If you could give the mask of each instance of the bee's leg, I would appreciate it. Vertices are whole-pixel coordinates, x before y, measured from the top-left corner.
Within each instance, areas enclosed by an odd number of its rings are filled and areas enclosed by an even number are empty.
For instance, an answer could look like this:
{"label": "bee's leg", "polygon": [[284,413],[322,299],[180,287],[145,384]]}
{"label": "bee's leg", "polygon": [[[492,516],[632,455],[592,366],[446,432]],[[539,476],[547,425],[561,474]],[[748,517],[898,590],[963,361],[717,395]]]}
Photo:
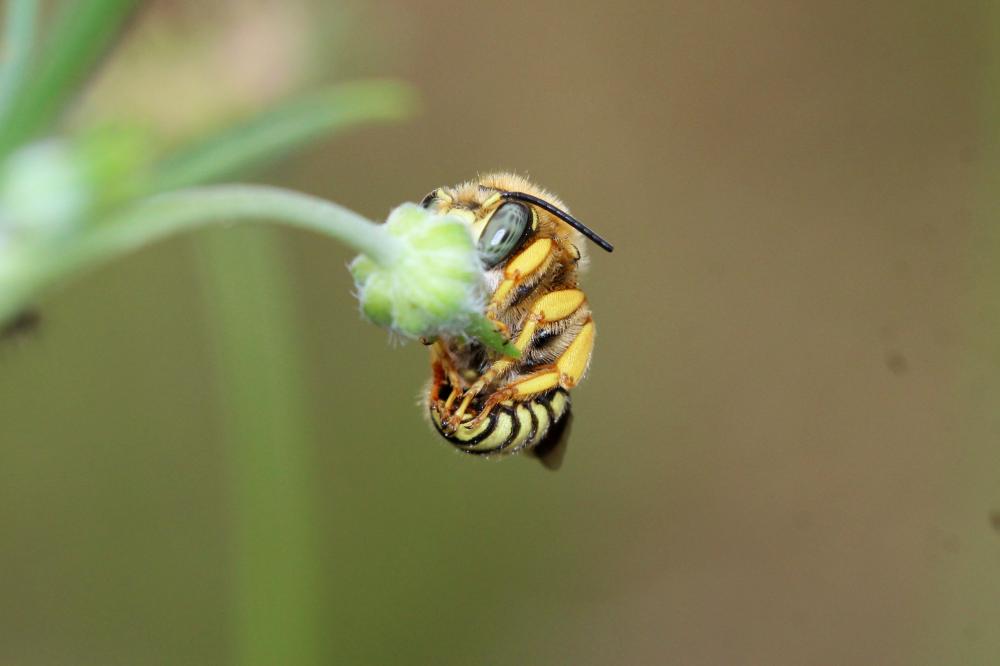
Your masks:
{"label": "bee's leg", "polygon": [[494,291],[486,308],[486,317],[506,328],[499,320],[498,313],[516,299],[521,288],[528,288],[545,274],[552,262],[555,254],[555,246],[551,238],[543,238],[535,241],[509,260],[504,270],[503,279]]}
{"label": "bee's leg", "polygon": [[491,384],[500,376],[504,374],[513,366],[513,362],[508,359],[503,359],[493,364],[465,393],[461,404],[453,417],[459,422],[474,398],[482,392],[485,387]]}
{"label": "bee's leg", "polygon": [[[545,273],[552,264],[556,247],[552,239],[544,238],[535,241],[509,260],[504,270],[503,279],[494,292],[486,308],[486,317],[493,322],[506,337],[510,338],[508,326],[499,320],[499,312],[519,297],[519,291],[523,288],[531,288]],[[502,359],[492,365],[465,393],[461,404],[449,420],[445,423],[445,427],[452,429],[457,428],[473,399],[485,388],[508,371],[514,364],[513,359]],[[518,349],[523,352],[531,340],[534,328],[527,337],[522,333],[514,344],[523,343]],[[533,309],[532,317],[539,320]],[[550,315],[550,320],[559,319]],[[449,400],[448,405],[452,406],[453,400]],[[484,412],[480,417],[489,412]]]}
{"label": "bee's leg", "polygon": [[441,382],[446,381],[451,387],[451,391],[443,406],[444,414],[450,412],[453,403],[462,392],[464,384],[443,342],[439,340],[431,344],[432,366],[434,374],[434,381],[432,391],[432,400],[436,401]]}
{"label": "bee's leg", "polygon": [[[547,366],[543,366],[538,371],[507,384],[488,395],[482,407],[472,420],[464,422],[465,427],[474,427],[487,417],[496,405],[509,400],[520,400],[547,391],[560,385],[560,372],[555,364]],[[454,422],[452,427],[457,427],[464,413],[461,408],[453,416]],[[476,388],[475,384],[468,392]]]}
{"label": "bee's leg", "polygon": [[[586,369],[593,343],[593,323],[588,319],[556,363],[520,379],[504,388],[514,392],[508,397],[502,397],[504,390],[498,391],[491,395],[478,418],[489,411],[485,409],[505,399],[516,398],[542,392],[559,385],[569,388],[575,385]],[[523,354],[528,348],[539,326],[546,323],[562,320],[576,312],[584,304],[585,296],[581,290],[568,289],[548,293],[536,300],[514,345]],[[449,422],[449,427],[457,427],[472,401],[484,388],[503,376],[515,365],[516,361],[508,357],[495,362],[466,392],[461,403]],[[555,379],[539,379],[550,374]]]}
{"label": "bee's leg", "polygon": [[554,363],[539,368],[533,373],[523,376],[493,392],[486,400],[481,411],[471,423],[480,422],[498,404],[507,400],[521,401],[554,388],[559,387],[569,390],[576,386],[585,373],[588,366],[593,347],[595,330],[593,322],[588,316],[570,343]]}

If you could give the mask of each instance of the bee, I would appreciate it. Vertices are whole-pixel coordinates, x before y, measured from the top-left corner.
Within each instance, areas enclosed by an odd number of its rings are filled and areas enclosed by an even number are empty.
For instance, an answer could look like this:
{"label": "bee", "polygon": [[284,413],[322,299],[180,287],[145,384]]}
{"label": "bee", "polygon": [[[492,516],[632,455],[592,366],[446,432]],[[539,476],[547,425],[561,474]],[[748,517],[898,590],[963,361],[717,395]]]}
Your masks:
{"label": "bee", "polygon": [[468,222],[486,273],[486,316],[520,353],[519,357],[506,356],[460,336],[442,337],[430,342],[432,377],[426,400],[432,422],[441,435],[462,452],[495,457],[530,450],[550,467],[559,466],[570,416],[570,390],[580,382],[588,369],[595,335],[591,310],[578,283],[578,272],[585,259],[584,236],[609,253],[614,247],[573,217],[559,199],[521,176],[497,172],[454,187],[437,188],[425,197],[421,205],[436,212],[453,214]]}

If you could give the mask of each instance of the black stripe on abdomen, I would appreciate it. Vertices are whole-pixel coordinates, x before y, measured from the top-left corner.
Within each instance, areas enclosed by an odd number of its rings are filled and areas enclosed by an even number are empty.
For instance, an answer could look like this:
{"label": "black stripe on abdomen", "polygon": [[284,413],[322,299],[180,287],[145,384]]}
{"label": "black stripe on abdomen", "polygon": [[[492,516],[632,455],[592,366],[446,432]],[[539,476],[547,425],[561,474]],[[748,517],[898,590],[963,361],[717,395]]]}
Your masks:
{"label": "black stripe on abdomen", "polygon": [[544,440],[551,430],[568,413],[570,404],[568,392],[561,388],[556,388],[526,401],[497,405],[482,423],[473,426],[471,417],[453,433],[446,433],[432,408],[431,417],[437,430],[445,439],[464,452],[476,455],[504,455],[530,449]]}

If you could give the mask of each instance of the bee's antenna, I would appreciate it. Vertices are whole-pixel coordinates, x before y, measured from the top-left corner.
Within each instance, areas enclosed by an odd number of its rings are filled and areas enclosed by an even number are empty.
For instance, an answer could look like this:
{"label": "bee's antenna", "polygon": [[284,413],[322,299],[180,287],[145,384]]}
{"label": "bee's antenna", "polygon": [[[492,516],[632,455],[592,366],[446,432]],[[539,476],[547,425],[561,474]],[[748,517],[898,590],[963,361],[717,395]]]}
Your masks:
{"label": "bee's antenna", "polygon": [[542,199],[522,192],[502,191],[500,196],[504,199],[509,199],[518,200],[530,203],[539,207],[556,216],[579,231],[601,248],[608,252],[613,252],[613,246],[593,231],[566,212],[556,207]]}

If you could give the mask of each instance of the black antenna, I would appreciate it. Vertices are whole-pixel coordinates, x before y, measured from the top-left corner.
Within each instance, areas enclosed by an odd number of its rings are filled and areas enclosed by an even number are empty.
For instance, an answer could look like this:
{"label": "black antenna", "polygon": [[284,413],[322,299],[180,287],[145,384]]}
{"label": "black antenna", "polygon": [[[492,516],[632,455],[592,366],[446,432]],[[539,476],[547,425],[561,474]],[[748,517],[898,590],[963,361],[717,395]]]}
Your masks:
{"label": "black antenna", "polygon": [[613,246],[590,229],[566,212],[554,206],[543,199],[521,192],[501,191],[501,197],[504,199],[512,199],[527,202],[540,207],[550,213],[556,216],[579,231],[601,248],[608,252],[613,252]]}

